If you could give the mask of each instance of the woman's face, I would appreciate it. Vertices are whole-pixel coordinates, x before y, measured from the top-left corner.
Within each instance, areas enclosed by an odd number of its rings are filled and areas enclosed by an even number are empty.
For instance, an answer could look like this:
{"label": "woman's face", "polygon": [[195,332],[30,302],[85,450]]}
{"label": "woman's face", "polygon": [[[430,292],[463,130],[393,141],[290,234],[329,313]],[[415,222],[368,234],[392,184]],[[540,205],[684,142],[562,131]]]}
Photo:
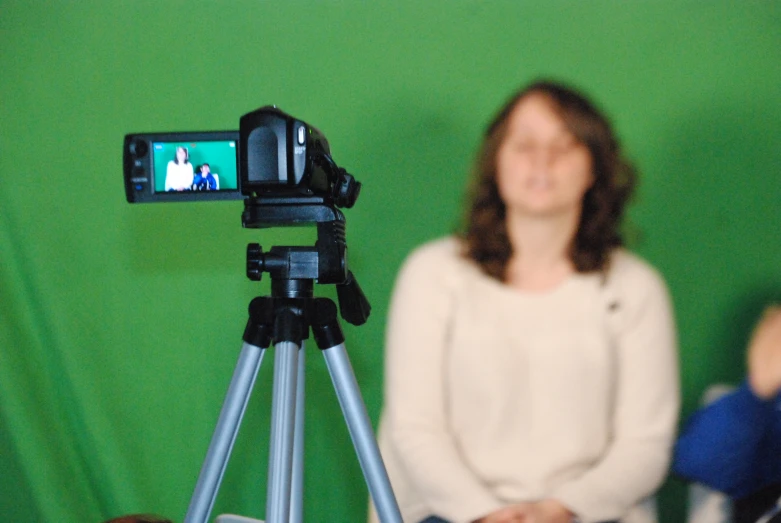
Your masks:
{"label": "woman's face", "polygon": [[176,153],[178,163],[183,163],[186,161],[187,157],[187,153],[185,149],[181,148],[177,148]]}
{"label": "woman's face", "polygon": [[551,102],[545,95],[533,93],[523,98],[515,107],[508,118],[506,135],[497,153],[497,183],[500,195],[510,213],[533,216],[552,216],[575,211],[580,212],[583,196],[593,183],[592,158],[588,148],[577,140],[554,110]]}

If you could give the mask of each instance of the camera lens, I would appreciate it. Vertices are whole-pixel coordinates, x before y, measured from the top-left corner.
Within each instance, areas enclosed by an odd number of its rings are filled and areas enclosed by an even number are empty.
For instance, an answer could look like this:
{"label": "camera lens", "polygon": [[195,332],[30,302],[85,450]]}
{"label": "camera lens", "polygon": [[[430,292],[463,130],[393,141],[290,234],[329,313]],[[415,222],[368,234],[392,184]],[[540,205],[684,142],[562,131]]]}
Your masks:
{"label": "camera lens", "polygon": [[148,151],[148,146],[146,142],[141,140],[137,140],[130,143],[129,147],[130,153],[137,157],[142,157],[146,155]]}

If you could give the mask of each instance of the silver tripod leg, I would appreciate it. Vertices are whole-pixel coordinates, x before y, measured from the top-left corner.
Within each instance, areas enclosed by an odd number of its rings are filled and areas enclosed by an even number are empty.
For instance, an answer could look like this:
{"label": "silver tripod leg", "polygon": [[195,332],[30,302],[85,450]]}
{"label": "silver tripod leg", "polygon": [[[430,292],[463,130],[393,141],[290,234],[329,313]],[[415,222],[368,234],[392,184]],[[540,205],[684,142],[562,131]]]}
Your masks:
{"label": "silver tripod leg", "polygon": [[302,523],[303,519],[304,451],[305,389],[305,342],[302,343],[298,358],[298,371],[296,397],[294,446],[290,517],[289,523]]}
{"label": "silver tripod leg", "polygon": [[[289,523],[302,523],[303,519],[303,464],[304,430],[305,377],[305,360],[304,343],[298,353],[298,357],[295,402],[295,423],[293,449]],[[223,514],[216,519],[217,523],[265,523],[261,520],[230,514]],[[209,506],[203,520],[204,522],[211,511],[211,506]],[[215,495],[219,485],[215,485],[214,489]],[[227,461],[228,455],[223,458]]]}
{"label": "silver tripod leg", "polygon": [[266,523],[289,523],[292,492],[292,476],[295,434],[297,377],[298,373],[299,346],[295,342],[283,341],[275,345],[275,360],[273,390],[268,482],[267,491]]}
{"label": "silver tripod leg", "polygon": [[244,342],[243,346],[207,452],[185,519],[183,523],[206,523],[213,506],[243,416],[266,349]]}
{"label": "silver tripod leg", "polygon": [[322,350],[350,434],[371,496],[376,508],[381,523],[401,523],[402,519],[372,428],[354,373],[347,355],[344,343]]}

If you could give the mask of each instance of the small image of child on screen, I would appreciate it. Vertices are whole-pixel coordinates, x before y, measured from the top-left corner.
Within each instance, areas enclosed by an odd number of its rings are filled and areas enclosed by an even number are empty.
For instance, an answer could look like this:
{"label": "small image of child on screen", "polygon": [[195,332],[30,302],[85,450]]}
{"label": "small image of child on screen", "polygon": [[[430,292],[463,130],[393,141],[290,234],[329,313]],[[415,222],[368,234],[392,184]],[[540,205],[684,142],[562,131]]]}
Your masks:
{"label": "small image of child on screen", "polygon": [[189,160],[189,150],[185,147],[179,145],[176,150],[174,159],[168,162],[167,166],[165,184],[165,191],[183,191],[190,190],[193,184],[193,167]]}
{"label": "small image of child on screen", "polygon": [[198,167],[195,175],[193,181],[192,189],[198,191],[215,190],[219,190],[219,179],[218,175],[211,172],[210,166],[207,162]]}

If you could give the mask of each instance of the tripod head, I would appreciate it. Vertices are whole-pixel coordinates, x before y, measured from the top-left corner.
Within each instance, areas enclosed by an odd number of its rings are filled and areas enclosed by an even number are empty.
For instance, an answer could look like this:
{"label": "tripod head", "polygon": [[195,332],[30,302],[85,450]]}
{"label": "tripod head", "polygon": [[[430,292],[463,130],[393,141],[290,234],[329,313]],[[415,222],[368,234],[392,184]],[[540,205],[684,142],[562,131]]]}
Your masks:
{"label": "tripod head", "polygon": [[[368,319],[371,307],[353,274],[348,268],[346,255],[345,218],[340,210],[324,201],[312,202],[311,198],[278,198],[272,199],[253,198],[245,200],[245,209],[242,215],[243,227],[259,228],[277,225],[302,225],[314,222],[317,227],[317,240],[314,247],[287,246],[275,247],[264,253],[262,247],[256,243],[248,244],[246,269],[248,278],[260,282],[263,272],[268,272],[272,280],[272,294],[279,297],[311,297],[311,281],[321,284],[335,284],[341,317],[353,325],[362,325]],[[301,279],[310,283],[302,285]]]}

